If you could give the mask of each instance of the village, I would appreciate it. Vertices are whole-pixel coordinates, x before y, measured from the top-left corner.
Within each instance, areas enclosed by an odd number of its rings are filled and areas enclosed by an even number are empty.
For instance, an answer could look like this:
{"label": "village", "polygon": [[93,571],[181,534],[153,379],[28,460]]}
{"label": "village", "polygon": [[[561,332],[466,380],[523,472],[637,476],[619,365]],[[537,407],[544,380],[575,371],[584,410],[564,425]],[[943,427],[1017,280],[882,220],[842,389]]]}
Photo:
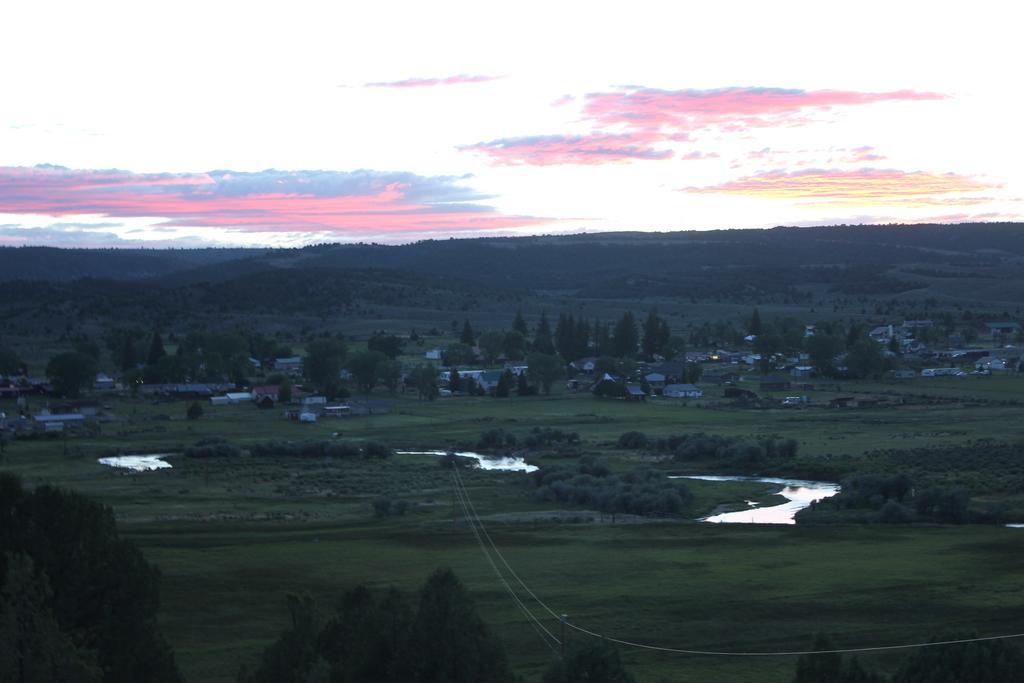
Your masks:
{"label": "village", "polygon": [[[987,322],[969,346],[959,333],[936,343],[935,323],[929,319],[871,326],[867,333],[870,369],[850,369],[852,351],[814,359],[814,341],[821,333],[815,325],[804,325],[802,349],[759,354],[758,334],[746,334],[739,349],[686,350],[671,358],[652,352],[646,359],[638,342],[635,354],[582,356],[566,363],[562,354],[526,353],[523,360],[509,360],[504,352],[482,349],[466,323],[461,340],[426,348],[421,334],[412,339],[377,334],[368,345],[401,350],[388,361],[398,373],[387,387],[379,376],[358,382],[347,364],[338,362],[336,381],[325,385],[309,375],[304,355],[246,359],[247,372],[235,382],[145,382],[141,372],[97,373],[90,383],[65,396],[50,378],[21,373],[0,376],[0,431],[10,438],[94,432],[102,422],[116,421],[112,400],[187,403],[187,414],[166,419],[196,419],[229,407],[251,409],[264,418],[308,424],[320,421],[389,415],[395,400],[413,393],[420,399],[452,400],[462,397],[511,397],[553,393],[570,397],[591,395],[597,399],[633,402],[703,402],[710,406],[750,408],[859,408],[905,402],[897,388],[917,379],[948,377],[982,379],[996,375],[1016,375],[1022,371],[1021,326],[1015,322]],[[548,366],[542,372],[531,372],[528,358]],[[535,346],[545,345],[542,319]]]}

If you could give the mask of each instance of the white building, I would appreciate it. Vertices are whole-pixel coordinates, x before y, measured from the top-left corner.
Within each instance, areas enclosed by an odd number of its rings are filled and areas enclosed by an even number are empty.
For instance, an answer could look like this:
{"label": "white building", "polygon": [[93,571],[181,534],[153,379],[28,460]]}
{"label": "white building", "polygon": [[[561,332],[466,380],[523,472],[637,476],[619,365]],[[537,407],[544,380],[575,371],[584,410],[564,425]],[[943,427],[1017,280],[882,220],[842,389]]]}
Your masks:
{"label": "white building", "polygon": [[664,387],[663,396],[670,398],[699,398],[703,397],[703,391],[699,388],[692,384],[669,384]]}

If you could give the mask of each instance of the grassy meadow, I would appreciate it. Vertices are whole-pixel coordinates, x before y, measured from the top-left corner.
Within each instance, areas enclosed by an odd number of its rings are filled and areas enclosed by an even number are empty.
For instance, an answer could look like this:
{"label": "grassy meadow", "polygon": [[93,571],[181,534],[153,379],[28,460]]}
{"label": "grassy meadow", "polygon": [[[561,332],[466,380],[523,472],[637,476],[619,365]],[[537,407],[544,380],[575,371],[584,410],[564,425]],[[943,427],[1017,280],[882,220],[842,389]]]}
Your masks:
{"label": "grassy meadow", "polygon": [[[109,398],[113,416],[95,436],[8,442],[0,467],[19,473],[29,484],[48,482],[79,490],[113,507],[121,528],[163,572],[161,623],[189,680],[232,681],[241,665],[251,663],[288,623],[284,597],[291,592],[312,594],[326,611],[345,588],[361,582],[414,590],[436,566],[452,566],[477,598],[482,617],[500,633],[515,669],[527,680],[538,680],[552,655],[514,606],[485,560],[464,518],[455,512],[451,475],[428,456],[399,455],[387,460],[248,458],[197,460],[173,454],[170,469],[132,474],[99,465],[95,459],[119,453],[177,453],[201,438],[220,436],[240,445],[271,440],[377,440],[399,449],[473,447],[482,432],[499,427],[523,437],[535,426],[579,432],[584,452],[600,454],[616,469],[646,463],[681,472],[682,465],[614,447],[619,434],[635,429],[655,437],[696,431],[745,437],[771,434],[798,439],[803,456],[856,455],[880,448],[962,443],[984,438],[1015,442],[1024,436],[1024,381],[1017,377],[919,378],[906,383],[844,383],[841,392],[815,393],[806,408],[741,408],[725,403],[716,387],[702,400],[628,403],[569,393],[521,399],[459,398],[425,402],[399,397],[389,415],[298,424],[249,405],[206,407],[202,419],[185,420],[186,402],[157,403],[125,397]],[[462,475],[484,523],[520,576],[552,607],[580,625],[615,637],[674,647],[741,651],[803,649],[820,629],[843,647],[911,642],[950,631],[990,634],[1019,631],[1024,597],[1024,530],[989,526],[795,526],[705,525],[689,521],[592,520],[577,510],[535,502],[523,474],[471,471]],[[789,681],[795,659],[680,656],[624,649],[623,656],[640,681]],[[774,503],[774,487],[750,482],[688,482],[694,495],[686,516],[692,519],[751,500]],[[378,495],[401,499],[411,504],[404,516],[375,518],[370,502]],[[887,403],[871,408],[829,409],[828,399],[840,395],[885,399]],[[892,668],[899,654],[866,658],[873,667]],[[540,467],[560,460],[537,458]]]}

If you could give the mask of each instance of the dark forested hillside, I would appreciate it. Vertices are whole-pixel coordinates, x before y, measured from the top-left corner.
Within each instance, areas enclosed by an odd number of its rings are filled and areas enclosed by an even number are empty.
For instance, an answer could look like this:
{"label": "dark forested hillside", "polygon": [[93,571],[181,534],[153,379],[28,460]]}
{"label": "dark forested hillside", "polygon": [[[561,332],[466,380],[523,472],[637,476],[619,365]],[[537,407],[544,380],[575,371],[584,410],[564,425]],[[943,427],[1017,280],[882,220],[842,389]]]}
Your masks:
{"label": "dark forested hillside", "polygon": [[530,310],[574,308],[591,317],[637,302],[671,313],[687,306],[773,306],[791,313],[804,309],[844,315],[958,307],[996,315],[1017,310],[1024,295],[1024,224],[849,226],[645,233],[639,232],[557,236],[436,240],[398,246],[325,244],[300,249],[72,250],[45,248],[0,248],[0,322],[9,321],[8,331],[48,330],[128,319],[153,326],[190,320],[225,323],[229,317],[272,316],[275,323],[294,325],[298,319],[394,320],[396,325],[443,324],[467,312],[494,319],[510,318],[518,306]]}

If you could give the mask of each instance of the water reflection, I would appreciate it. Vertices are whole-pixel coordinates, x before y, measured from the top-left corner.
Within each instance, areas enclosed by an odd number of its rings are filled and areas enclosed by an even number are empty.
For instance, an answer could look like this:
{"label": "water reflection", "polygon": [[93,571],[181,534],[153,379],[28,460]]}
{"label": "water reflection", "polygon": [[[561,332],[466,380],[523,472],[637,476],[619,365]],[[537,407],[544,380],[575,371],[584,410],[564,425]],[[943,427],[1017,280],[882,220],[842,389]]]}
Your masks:
{"label": "water reflection", "polygon": [[695,475],[691,476],[669,477],[710,481],[747,481],[779,484],[782,488],[777,492],[789,501],[783,504],[724,513],[705,518],[699,521],[718,523],[795,524],[795,514],[808,506],[814,501],[830,497],[837,494],[840,488],[838,484],[794,479],[707,475]]}
{"label": "water reflection", "polygon": [[[523,472],[529,473],[538,470],[537,466],[527,464],[523,457],[511,456],[492,456],[466,451],[454,451],[455,455],[470,458],[477,460],[481,469],[487,470]],[[450,451],[440,450],[427,450],[425,451],[397,451],[398,454],[417,455],[444,456]]]}
{"label": "water reflection", "polygon": [[162,460],[162,458],[169,456],[169,452],[160,454],[134,455],[118,456],[101,458],[97,462],[104,465],[136,471],[150,471],[160,469],[171,468],[172,465]]}

